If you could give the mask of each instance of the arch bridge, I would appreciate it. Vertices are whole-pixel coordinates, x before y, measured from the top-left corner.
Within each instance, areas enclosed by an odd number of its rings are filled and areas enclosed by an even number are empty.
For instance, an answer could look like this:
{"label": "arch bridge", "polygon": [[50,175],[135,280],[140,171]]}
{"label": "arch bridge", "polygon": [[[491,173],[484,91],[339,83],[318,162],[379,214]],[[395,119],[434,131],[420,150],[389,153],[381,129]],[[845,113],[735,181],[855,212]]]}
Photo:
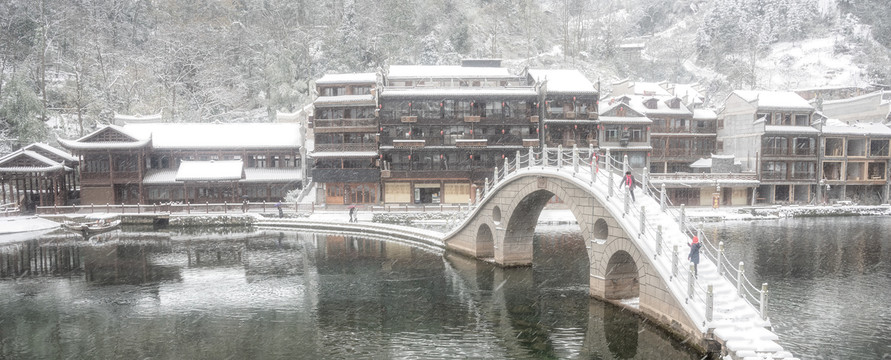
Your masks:
{"label": "arch bridge", "polygon": [[[444,237],[445,246],[449,249],[503,266],[527,266],[533,263],[533,235],[540,212],[554,195],[562,200],[575,217],[585,240],[590,267],[589,288],[591,296],[632,309],[659,323],[670,331],[709,351],[719,350],[725,357],[732,359],[795,359],[777,343],[778,336],[772,332],[767,312],[767,284],[757,288],[745,277],[743,263],[733,266],[723,253],[723,245],[715,246],[698,230],[685,221],[683,204],[679,209],[668,208],[664,189],[656,190],[648,188],[646,169],[639,175],[643,191],[637,190],[635,202],[620,182],[628,164],[609,157],[609,152],[604,156],[597,156],[592,148],[578,150],[575,146],[571,151],[546,148],[536,153],[531,147],[526,154],[519,152],[493,173],[492,181],[487,180],[462,223]],[[689,235],[697,233],[703,244],[697,278],[687,260]]]}

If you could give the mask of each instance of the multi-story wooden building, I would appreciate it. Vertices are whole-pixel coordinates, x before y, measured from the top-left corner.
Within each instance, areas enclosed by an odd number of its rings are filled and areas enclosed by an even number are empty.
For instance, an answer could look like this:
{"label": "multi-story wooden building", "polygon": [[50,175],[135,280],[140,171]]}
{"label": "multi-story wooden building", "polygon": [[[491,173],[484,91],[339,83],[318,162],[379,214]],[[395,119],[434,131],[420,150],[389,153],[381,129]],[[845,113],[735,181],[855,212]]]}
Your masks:
{"label": "multi-story wooden building", "polygon": [[314,102],[313,130],[314,134],[313,169],[313,180],[317,185],[318,193],[317,198],[324,198],[326,204],[364,204],[377,203],[380,199],[380,174],[378,144],[379,123],[375,115],[377,100],[375,96],[377,84],[377,75],[372,73],[326,75],[316,81],[316,88],[319,95]]}
{"label": "multi-story wooden building", "polygon": [[889,196],[889,162],[891,158],[889,151],[889,142],[891,142],[891,129],[884,125],[876,123],[864,123],[848,125],[836,120],[828,120],[827,124],[822,126],[821,139],[821,172],[819,192],[822,196],[818,201],[825,202],[836,200],[851,200],[861,203],[870,203],[875,204],[888,202]]}
{"label": "multi-story wooden building", "polygon": [[535,84],[529,84],[525,76],[513,75],[496,60],[465,60],[461,66],[391,66],[383,78],[383,86],[379,96],[380,148],[383,201],[389,203],[467,203],[475,193],[474,186],[482,185],[486,177],[492,177],[492,169],[503,164],[504,159],[523,149],[524,139],[538,138],[539,94]]}
{"label": "multi-story wooden building", "polygon": [[539,84],[544,99],[544,104],[539,121],[541,127],[540,131],[545,145],[550,148],[562,147],[567,148],[574,146],[585,148],[591,146],[598,147],[597,121],[599,116],[598,109],[599,94],[590,81],[577,70],[550,70],[528,69],[529,83]]}
{"label": "multi-story wooden building", "polygon": [[609,150],[611,156],[622,159],[627,155],[629,165],[634,173],[639,175],[643,168],[648,168],[652,149],[650,142],[650,128],[653,122],[644,114],[631,105],[631,98],[627,96],[606,99],[600,107],[598,143],[602,153]]}
{"label": "multi-story wooden building", "polygon": [[819,131],[812,122],[814,108],[805,100],[793,92],[751,91],[738,90],[731,93],[724,102],[724,107],[718,114],[718,146],[727,154],[735,154],[740,161],[744,170],[755,171],[761,184],[757,191],[756,201],[770,203],[808,203],[815,199],[818,170],[818,153],[817,148]]}
{"label": "multi-story wooden building", "polygon": [[175,202],[206,202],[279,201],[288,191],[302,187],[301,132],[297,124],[243,123],[233,124],[188,123],[158,123],[150,124],[108,125],[76,140],[58,139],[59,143],[80,158],[81,204],[140,204]]}
{"label": "multi-story wooden building", "polygon": [[[544,138],[549,146],[596,145],[597,92],[579,71],[533,70],[517,75],[500,66],[500,60],[464,60],[460,66],[391,66],[378,78],[373,74],[352,74],[326,75],[317,82],[319,96],[314,103],[316,109],[314,122],[315,142],[313,180],[324,185],[326,202],[330,204],[383,202],[392,203],[467,203],[496,167],[526,147],[540,147]],[[357,185],[371,189],[371,196],[346,198],[347,188]],[[367,117],[375,110],[375,118]]]}

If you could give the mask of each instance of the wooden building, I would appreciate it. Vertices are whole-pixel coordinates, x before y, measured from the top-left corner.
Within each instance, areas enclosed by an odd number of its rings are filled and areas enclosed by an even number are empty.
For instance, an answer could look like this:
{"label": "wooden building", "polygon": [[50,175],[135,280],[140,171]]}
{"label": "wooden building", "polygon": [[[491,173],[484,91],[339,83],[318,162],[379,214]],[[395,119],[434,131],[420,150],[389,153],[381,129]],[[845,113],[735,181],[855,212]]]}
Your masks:
{"label": "wooden building", "polygon": [[143,123],[121,126],[109,125],[78,139],[72,140],[59,139],[60,144],[80,157],[81,204],[143,204],[172,202],[213,203],[251,201],[279,201],[288,191],[302,187],[301,131],[298,124],[244,123],[219,124],[203,123]]}
{"label": "wooden building", "polygon": [[649,156],[652,150],[650,142],[650,128],[653,122],[644,114],[631,106],[631,98],[627,96],[608,99],[600,106],[599,125],[599,145],[602,152],[610,151],[610,155],[621,160],[627,155],[629,165],[634,173],[639,175],[643,168],[649,168]]}
{"label": "wooden building", "polygon": [[524,139],[538,138],[539,125],[537,121],[539,96],[538,89],[534,84],[529,84],[525,76],[513,75],[496,60],[465,60],[461,66],[391,66],[383,78],[383,86],[379,95],[381,178],[384,203],[468,203],[474,195],[476,186],[481,186],[494,168],[524,149]]}
{"label": "wooden building", "polygon": [[598,146],[598,137],[597,126],[599,114],[598,109],[599,94],[592,84],[583,74],[576,70],[550,70],[528,69],[529,82],[539,84],[544,100],[544,107],[540,118],[542,137],[545,145],[550,148],[561,146],[565,148],[570,148],[574,146],[585,148]]}
{"label": "wooden building", "polygon": [[808,203],[815,200],[818,177],[818,139],[820,131],[813,124],[814,108],[805,100],[793,92],[753,91],[738,90],[731,93],[724,102],[724,107],[718,114],[718,142],[724,153],[736,155],[745,170],[755,171],[761,184],[755,197],[757,202],[774,203]]}
{"label": "wooden building", "polygon": [[23,211],[28,212],[33,211],[38,206],[69,205],[76,200],[78,184],[77,173],[78,159],[70,154],[58,149],[42,143],[34,143],[0,158],[0,196],[2,196],[2,204],[14,204]]}
{"label": "wooden building", "polygon": [[378,121],[375,115],[377,100],[375,96],[377,77],[375,73],[357,73],[355,74],[332,74],[326,75],[316,81],[316,88],[319,95],[313,103],[314,107],[313,129],[314,133],[313,170],[313,180],[318,186],[318,198],[324,198],[326,204],[374,204],[380,200],[380,176],[378,142]]}
{"label": "wooden building", "polygon": [[829,120],[821,129],[821,153],[820,202],[829,202],[839,200],[851,200],[863,204],[874,204],[887,203],[889,199],[889,162],[891,162],[891,153],[888,146],[891,141],[891,130],[885,125],[877,123],[861,123],[848,125],[838,120]]}

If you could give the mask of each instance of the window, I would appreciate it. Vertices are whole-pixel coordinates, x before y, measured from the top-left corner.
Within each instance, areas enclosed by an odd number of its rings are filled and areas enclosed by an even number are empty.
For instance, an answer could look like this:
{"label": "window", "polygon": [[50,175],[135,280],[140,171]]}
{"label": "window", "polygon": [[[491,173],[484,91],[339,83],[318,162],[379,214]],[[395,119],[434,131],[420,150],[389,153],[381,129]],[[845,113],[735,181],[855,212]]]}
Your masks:
{"label": "window", "polygon": [[808,116],[809,115],[803,114],[796,114],[795,117],[795,125],[800,126],[807,126],[809,125]]}
{"label": "window", "polygon": [[778,161],[765,161],[762,171],[762,179],[785,179],[786,177],[787,166],[786,162]]}

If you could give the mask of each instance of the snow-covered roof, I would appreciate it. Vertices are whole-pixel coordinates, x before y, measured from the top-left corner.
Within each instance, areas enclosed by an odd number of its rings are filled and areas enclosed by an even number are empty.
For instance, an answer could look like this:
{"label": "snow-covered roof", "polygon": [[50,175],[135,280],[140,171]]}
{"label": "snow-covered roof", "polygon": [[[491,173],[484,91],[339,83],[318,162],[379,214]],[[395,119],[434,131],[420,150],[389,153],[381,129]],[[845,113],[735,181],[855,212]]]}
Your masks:
{"label": "snow-covered roof", "polygon": [[[652,96],[632,95],[623,95],[621,96],[609,98],[605,100],[610,107],[601,109],[600,113],[603,114],[619,103],[623,103],[622,99],[627,98],[627,105],[639,113],[649,115],[660,115],[681,116],[693,114],[682,101],[678,98],[679,103],[677,108],[671,108],[667,103],[676,98],[669,96],[660,96],[656,97]],[[645,103],[652,100],[656,103],[656,108],[648,108]]]}
{"label": "snow-covered roof", "polygon": [[877,91],[857,96],[842,99],[830,100],[824,100],[822,104],[825,106],[828,105],[844,104],[848,103],[857,102],[867,101],[874,102],[875,106],[877,106],[881,103],[883,96],[883,91]]}
{"label": "snow-covered roof", "polygon": [[43,143],[33,143],[29,145],[24,147],[23,150],[31,150],[42,154],[49,157],[56,162],[66,161],[71,162],[77,162],[80,160],[78,158],[62,150]]}
{"label": "snow-covered roof", "polygon": [[209,161],[182,161],[180,164],[175,176],[175,181],[213,181],[240,180],[244,178],[243,163],[241,160],[230,160],[216,161],[213,160]]}
{"label": "snow-covered roof", "polygon": [[[299,168],[244,168],[244,178],[238,181],[241,183],[274,183],[302,181],[302,170]],[[183,182],[177,180],[177,170],[173,169],[159,169],[155,170],[148,170],[143,180],[143,184],[148,185],[167,185],[180,184]]]}
{"label": "snow-covered roof", "polygon": [[646,117],[627,117],[605,116],[600,116],[599,119],[600,123],[605,124],[653,124],[652,120]]}
{"label": "snow-covered roof", "polygon": [[353,95],[331,96],[318,96],[314,102],[314,106],[338,105],[369,106],[375,105],[374,98],[372,94],[366,94],[362,95]]}
{"label": "snow-covered roof", "polygon": [[696,103],[703,103],[704,97],[697,89],[695,84],[673,84],[673,95],[680,98],[687,100],[687,104]]}
{"label": "snow-covered roof", "polygon": [[649,96],[672,96],[669,92],[662,87],[660,83],[648,82],[632,82],[630,85],[634,95]]}
{"label": "snow-covered roof", "polygon": [[694,109],[693,112],[693,119],[700,120],[713,120],[717,119],[717,115],[715,111],[711,109]]}
{"label": "snow-covered roof", "polygon": [[146,115],[131,115],[121,114],[114,111],[114,123],[121,125],[132,123],[157,123],[162,122],[162,113],[160,112],[156,114]]}
{"label": "snow-covered roof", "polygon": [[510,88],[463,87],[461,88],[416,88],[412,89],[402,88],[388,88],[381,92],[381,98],[400,99],[429,98],[477,98],[486,97],[502,99],[521,98],[537,98],[537,93],[532,87]]}
{"label": "snow-covered roof", "polygon": [[712,159],[710,158],[700,158],[694,162],[689,165],[689,167],[694,168],[711,168],[712,164]]}
{"label": "snow-covered roof", "polygon": [[789,110],[793,110],[814,111],[813,106],[806,100],[796,93],[788,91],[767,91],[745,90],[735,90],[733,93],[748,102],[753,103],[760,109]]}
{"label": "snow-covered roof", "polygon": [[327,74],[314,82],[318,85],[347,84],[363,84],[365,83],[372,84],[376,83],[377,78],[375,73],[345,73],[343,74]]}
{"label": "snow-covered roof", "polygon": [[[120,126],[111,124],[104,126],[89,134],[83,136],[75,140],[62,139],[57,137],[57,141],[65,148],[79,150],[116,149],[136,149],[144,147],[150,143],[152,139],[150,135],[146,136],[139,134],[133,133]],[[88,141],[106,132],[116,132],[129,140],[119,141],[100,141],[94,142]]]}
{"label": "snow-covered roof", "polygon": [[765,125],[765,133],[780,134],[817,134],[820,132],[817,129],[809,126],[803,126],[781,125]]}
{"label": "snow-covered roof", "polygon": [[547,89],[548,93],[564,94],[585,94],[596,95],[597,92],[593,85],[582,73],[577,70],[553,70],[529,69],[528,71],[535,81],[540,83],[547,80]]}
{"label": "snow-covered roof", "polygon": [[229,123],[225,124],[209,123],[166,123],[162,124],[128,124],[123,129],[141,137],[151,138],[153,149],[241,149],[245,148],[258,149],[281,149],[296,148],[300,146],[301,142],[299,131],[299,124],[289,123]]}
{"label": "snow-covered roof", "polygon": [[436,78],[445,78],[468,79],[472,78],[481,79],[512,78],[516,78],[516,76],[510,74],[507,68],[497,67],[468,67],[449,65],[393,65],[389,67],[388,79],[399,79]]}
{"label": "snow-covered roof", "polygon": [[857,123],[849,125],[834,119],[829,119],[826,124],[822,129],[823,134],[834,135],[851,135],[874,136],[891,137],[891,129],[886,125],[878,123]]}
{"label": "snow-covered roof", "polygon": [[[49,172],[61,170],[67,171],[71,171],[72,169],[60,163],[31,150],[21,149],[0,158],[0,172],[5,173],[39,172]],[[41,165],[35,166],[11,166],[17,158],[26,157],[32,159]]]}
{"label": "snow-covered roof", "polygon": [[272,183],[291,182],[302,181],[302,168],[245,168],[244,171],[245,175],[244,179],[239,182],[241,183]]}

